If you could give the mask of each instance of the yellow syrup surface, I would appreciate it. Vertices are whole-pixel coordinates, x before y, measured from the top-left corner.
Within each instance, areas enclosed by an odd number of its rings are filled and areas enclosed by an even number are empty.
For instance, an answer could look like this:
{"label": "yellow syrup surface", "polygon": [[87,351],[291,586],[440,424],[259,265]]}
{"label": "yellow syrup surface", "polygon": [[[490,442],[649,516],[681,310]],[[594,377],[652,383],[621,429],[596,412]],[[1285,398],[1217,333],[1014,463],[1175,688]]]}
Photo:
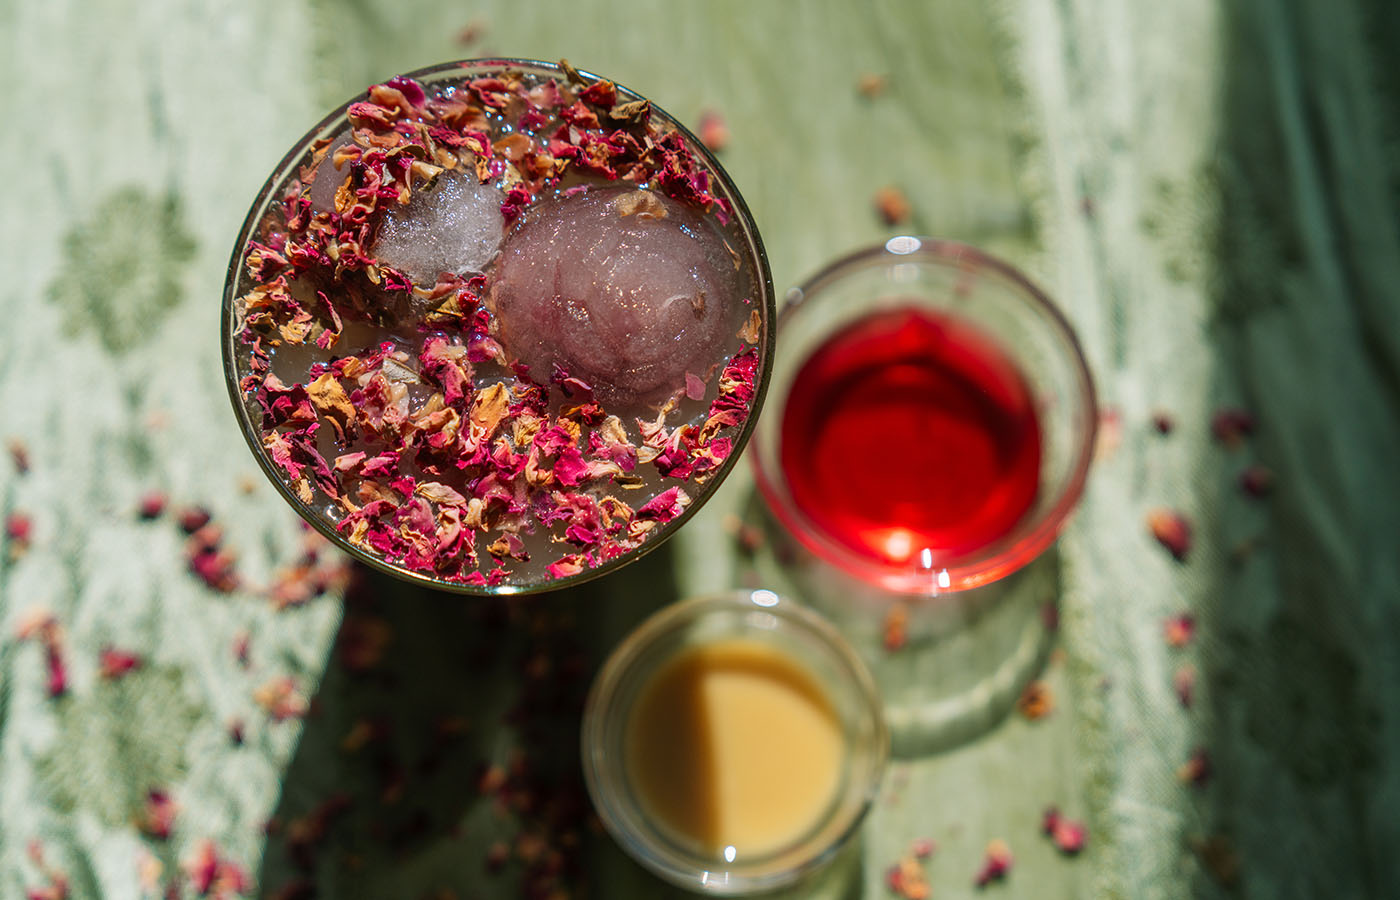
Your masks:
{"label": "yellow syrup surface", "polygon": [[840,783],[846,747],[838,716],[816,677],[796,658],[768,644],[749,639],[730,639],[686,648],[662,665],[641,691],[627,723],[625,747],[627,769],[645,809],[667,829],[723,859],[756,856],[779,849],[814,827],[828,810]]}

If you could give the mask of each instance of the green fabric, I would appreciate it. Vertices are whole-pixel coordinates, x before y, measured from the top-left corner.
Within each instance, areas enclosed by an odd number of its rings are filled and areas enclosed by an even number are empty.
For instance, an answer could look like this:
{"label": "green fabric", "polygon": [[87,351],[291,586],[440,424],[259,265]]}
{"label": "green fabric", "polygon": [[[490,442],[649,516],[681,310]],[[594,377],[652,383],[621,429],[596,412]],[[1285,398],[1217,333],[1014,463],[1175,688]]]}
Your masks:
{"label": "green fabric", "polygon": [[[751,578],[728,533],[728,518],[749,508],[750,478],[741,470],[676,540],[627,570],[564,595],[491,604],[412,591],[378,579],[298,603],[276,604],[264,588],[303,555],[306,536],[261,477],[230,416],[218,353],[218,305],[230,250],[248,203],[283,152],[323,113],[375,80],[449,58],[492,54],[569,60],[640,90],[687,123],[715,108],[732,132],[722,159],[756,215],[779,286],[794,283],[834,256],[890,235],[871,203],[876,186],[901,186],[915,210],[905,229],[977,242],[1023,266],[1058,298],[1080,335],[1122,440],[1108,442],[1060,551],[1061,648],[1045,672],[1056,710],[1036,723],[1014,714],[957,750],[897,761],[859,843],[805,895],[886,897],[885,871],[924,836],[939,844],[925,864],[936,897],[970,896],[986,843],[1001,837],[1016,857],[1007,881],[979,893],[1012,897],[1379,897],[1400,894],[1400,556],[1400,326],[1400,106],[1390,52],[1400,39],[1400,15],[1384,2],[1027,0],[854,3],[615,3],[454,5],[415,0],[91,3],[0,0],[1,156],[8,170],[0,230],[0,438],[27,447],[29,472],[0,459],[0,515],[30,517],[33,537],[0,550],[0,895],[21,897],[65,877],[71,898],[193,896],[186,868],[207,840],[250,877],[245,895],[346,897],[669,896],[588,822],[577,769],[576,724],[589,673],[623,632],[665,600]],[[215,592],[191,573],[177,511],[205,505],[237,558],[238,589]],[[1180,564],[1151,539],[1144,518],[1156,506],[1182,510],[1194,523],[1195,545]],[[1088,850],[1066,859],[1038,831],[1051,803],[1089,824]],[[60,630],[67,694],[48,697],[44,637],[17,632],[45,612]],[[1259,427],[1235,450],[1210,436],[1211,412],[1229,404],[1253,410]],[[310,712],[277,720],[254,697],[286,679]],[[177,804],[168,839],[137,827],[153,788]],[[99,653],[107,646],[140,654],[144,664],[119,679],[99,675]],[[1166,646],[1163,620],[1190,610],[1200,626],[1189,647]],[[1270,496],[1249,499],[1235,482],[1251,462],[1275,473]],[[1201,746],[1214,773],[1201,787],[1183,784],[1177,770]],[[1193,707],[1182,709],[1171,682],[1185,664],[1200,672]],[[159,489],[170,503],[155,519],[138,515],[141,497]],[[864,72],[888,78],[877,97],[856,89]],[[1165,437],[1150,422],[1160,410],[1176,421]]]}

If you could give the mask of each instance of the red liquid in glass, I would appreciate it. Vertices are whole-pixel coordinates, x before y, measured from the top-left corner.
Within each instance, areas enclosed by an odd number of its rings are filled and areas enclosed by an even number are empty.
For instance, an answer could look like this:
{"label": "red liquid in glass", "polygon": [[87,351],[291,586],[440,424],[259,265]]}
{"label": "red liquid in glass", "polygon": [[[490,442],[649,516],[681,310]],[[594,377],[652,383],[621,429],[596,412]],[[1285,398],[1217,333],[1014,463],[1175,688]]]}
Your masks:
{"label": "red liquid in glass", "polygon": [[1040,431],[1029,387],[1015,364],[985,335],[957,317],[910,308],[881,311],[852,324],[819,347],[803,365],[793,383],[781,422],[780,462],[793,499],[804,515],[830,538],[880,562],[904,564],[917,559],[925,548],[944,558],[978,549],[1009,533],[1033,503],[1038,489],[1041,459]]}

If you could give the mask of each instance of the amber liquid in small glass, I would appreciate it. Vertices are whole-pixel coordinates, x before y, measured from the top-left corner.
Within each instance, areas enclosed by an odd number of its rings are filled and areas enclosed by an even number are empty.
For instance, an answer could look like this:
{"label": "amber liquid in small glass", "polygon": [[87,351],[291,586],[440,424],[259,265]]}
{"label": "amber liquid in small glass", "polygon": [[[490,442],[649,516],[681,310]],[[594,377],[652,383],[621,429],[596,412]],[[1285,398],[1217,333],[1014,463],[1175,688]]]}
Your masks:
{"label": "amber liquid in small glass", "polygon": [[726,861],[765,855],[801,839],[827,815],[840,784],[846,751],[841,725],[830,699],[813,674],[791,654],[759,640],[733,638],[686,648],[663,664],[642,688],[625,727],[625,767],[646,812],[669,833],[702,852]]}
{"label": "amber liquid in small glass", "polygon": [[876,312],[844,329],[818,348],[801,367],[788,396],[781,424],[780,464],[794,503],[829,538],[882,563],[907,564],[927,548],[945,556],[965,553],[990,544],[1014,528],[1035,500],[1040,481],[1041,435],[1031,392],[1018,367],[990,337],[956,316],[908,307]]}

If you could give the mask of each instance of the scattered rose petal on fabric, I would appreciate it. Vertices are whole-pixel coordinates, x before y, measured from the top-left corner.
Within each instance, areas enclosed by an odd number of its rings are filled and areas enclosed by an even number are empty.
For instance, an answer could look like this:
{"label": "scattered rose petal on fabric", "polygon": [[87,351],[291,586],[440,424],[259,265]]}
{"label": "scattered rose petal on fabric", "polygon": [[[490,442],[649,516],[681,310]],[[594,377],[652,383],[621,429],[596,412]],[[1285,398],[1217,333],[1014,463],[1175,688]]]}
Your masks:
{"label": "scattered rose petal on fabric", "polygon": [[887,225],[894,226],[906,223],[912,215],[912,206],[906,194],[900,188],[890,185],[880,187],[876,190],[873,199],[875,207],[881,218]]}
{"label": "scattered rose petal on fabric", "polygon": [[1228,449],[1235,449],[1242,445],[1245,439],[1254,433],[1256,425],[1255,417],[1249,411],[1236,407],[1228,407],[1217,410],[1213,415],[1211,421],[1211,431],[1216,440]]}
{"label": "scattered rose petal on fabric", "polygon": [[1163,436],[1171,434],[1175,426],[1174,419],[1170,414],[1163,411],[1157,411],[1152,416],[1152,426],[1157,433]]}
{"label": "scattered rose petal on fabric", "polygon": [[1100,409],[1098,416],[1098,425],[1093,456],[1096,461],[1106,460],[1114,456],[1122,444],[1123,436],[1122,416],[1117,407],[1108,406]]}
{"label": "scattered rose petal on fabric", "polygon": [[200,506],[182,508],[177,515],[177,521],[180,527],[186,534],[193,535],[211,522],[212,516],[208,509]]}
{"label": "scattered rose petal on fabric", "polygon": [[159,840],[167,840],[171,835],[175,818],[178,810],[177,805],[166,791],[154,788],[147,791],[142,811],[137,823],[138,827],[144,834]]}
{"label": "scattered rose petal on fabric", "polygon": [[495,841],[487,850],[484,860],[484,868],[492,874],[496,874],[503,870],[510,857],[510,846],[503,841]]}
{"label": "scattered rose petal on fabric", "polygon": [[1189,709],[1193,704],[1197,674],[1196,668],[1190,664],[1184,664],[1178,668],[1173,677],[1173,684],[1174,690],[1182,707]]}
{"label": "scattered rose petal on fabric", "polygon": [[1056,848],[1063,854],[1069,856],[1076,855],[1082,851],[1087,841],[1087,828],[1082,822],[1071,820],[1059,813],[1058,809],[1052,806],[1046,809],[1042,818],[1042,832],[1051,839]]}
{"label": "scattered rose petal on fabric", "polygon": [[101,649],[99,655],[99,672],[102,678],[109,680],[116,680],[143,666],[143,658],[135,653],[108,646]]}
{"label": "scattered rose petal on fabric", "polygon": [[250,663],[250,632],[246,629],[240,629],[234,636],[232,643],[232,650],[235,661],[241,669],[248,670]]}
{"label": "scattered rose petal on fabric", "polygon": [[860,75],[857,81],[857,89],[859,93],[868,99],[873,99],[883,94],[887,88],[888,80],[886,76],[867,72]]}
{"label": "scattered rose petal on fabric", "polygon": [[40,886],[26,889],[25,900],[69,900],[69,882],[66,874],[45,862],[42,843],[36,839],[31,839],[26,846],[27,854],[31,862],[38,870],[46,883]]}
{"label": "scattered rose petal on fabric", "polygon": [[751,557],[764,546],[765,542],[764,534],[758,526],[749,523],[737,515],[730,513],[725,516],[722,522],[723,529],[731,538],[740,552],[747,557]]}
{"label": "scattered rose petal on fabric", "polygon": [[886,651],[893,652],[900,650],[906,645],[908,637],[908,606],[900,601],[891,605],[885,616],[883,624],[883,644]]}
{"label": "scattered rose petal on fabric", "polygon": [[461,28],[456,35],[456,40],[458,44],[464,47],[474,44],[484,36],[488,29],[487,22],[481,18],[474,18]]}
{"label": "scattered rose petal on fabric", "polygon": [[342,665],[351,672],[363,672],[375,668],[381,663],[385,650],[393,640],[393,629],[387,621],[381,618],[360,613],[350,613],[345,616],[338,639],[337,652]]}
{"label": "scattered rose petal on fabric", "polygon": [[1036,721],[1048,716],[1053,710],[1054,706],[1053,692],[1047,683],[1042,680],[1034,680],[1026,685],[1017,701],[1017,709],[1027,720]]}
{"label": "scattered rose petal on fabric", "polygon": [[1009,873],[1013,862],[1013,858],[1009,846],[1003,839],[993,839],[987,846],[983,864],[976,877],[975,884],[979,888],[984,887],[994,881],[1000,881],[1005,879]]}
{"label": "scattered rose petal on fabric", "polygon": [[271,679],[255,690],[253,696],[254,702],[267,711],[273,720],[279,722],[289,718],[303,716],[307,710],[307,700],[299,690],[294,679],[290,676],[279,676]]}
{"label": "scattered rose petal on fabric", "polygon": [[1259,463],[1248,467],[1242,471],[1239,477],[1239,484],[1244,493],[1251,497],[1260,498],[1267,496],[1272,490],[1274,479],[1273,471]]}
{"label": "scattered rose petal on fabric", "polygon": [[1164,624],[1164,639],[1169,646],[1176,648],[1184,647],[1190,643],[1194,636],[1197,622],[1193,613],[1183,612],[1167,619]]}
{"label": "scattered rose petal on fabric", "polygon": [[1184,562],[1192,546],[1192,529],[1187,519],[1178,512],[1164,508],[1150,510],[1147,517],[1148,528],[1153,537],[1179,562]]}
{"label": "scattered rose petal on fabric", "polygon": [[906,900],[927,900],[931,895],[931,888],[925,868],[915,855],[910,854],[904,856],[886,871],[886,885],[893,892]]}
{"label": "scattered rose petal on fabric", "polygon": [[7,555],[11,561],[16,561],[24,555],[30,548],[33,536],[33,520],[27,513],[15,511],[6,516],[4,528]]}
{"label": "scattered rose petal on fabric", "polygon": [[198,896],[224,900],[243,895],[252,889],[251,880],[242,867],[230,860],[221,856],[213,841],[207,838],[199,841],[190,857],[185,860],[182,866],[192,888]]}
{"label": "scattered rose petal on fabric", "polygon": [[26,444],[18,438],[7,439],[6,446],[13,466],[17,474],[24,475],[30,471],[30,455]]}
{"label": "scattered rose petal on fabric", "polygon": [[1212,774],[1212,767],[1209,755],[1205,749],[1197,748],[1186,762],[1179,767],[1177,773],[1178,779],[1182,782],[1197,787],[1204,787],[1209,781]]}
{"label": "scattered rose petal on fabric", "polygon": [[157,490],[152,490],[143,495],[138,504],[138,516],[144,520],[153,520],[159,517],[165,510],[167,503],[167,498],[165,494]]}
{"label": "scattered rose petal on fabric", "polygon": [[160,886],[160,880],[165,868],[160,860],[152,853],[143,847],[138,850],[136,862],[138,884],[143,892],[154,895],[158,893]]}
{"label": "scattered rose petal on fabric", "polygon": [[717,111],[708,109],[701,112],[697,127],[697,134],[702,144],[711,151],[720,152],[729,144],[730,134],[725,118]]}
{"label": "scattered rose petal on fabric", "polygon": [[17,631],[17,638],[22,641],[32,639],[37,640],[43,648],[46,671],[46,693],[52,700],[61,697],[67,692],[67,667],[64,655],[64,637],[62,628],[55,617],[46,608],[38,607],[31,610],[21,617]]}
{"label": "scattered rose petal on fabric", "polygon": [[1240,873],[1240,857],[1234,846],[1233,842],[1223,835],[1214,835],[1207,837],[1194,836],[1188,839],[1188,844],[1197,857],[1203,868],[1221,885],[1230,888],[1238,882]]}

